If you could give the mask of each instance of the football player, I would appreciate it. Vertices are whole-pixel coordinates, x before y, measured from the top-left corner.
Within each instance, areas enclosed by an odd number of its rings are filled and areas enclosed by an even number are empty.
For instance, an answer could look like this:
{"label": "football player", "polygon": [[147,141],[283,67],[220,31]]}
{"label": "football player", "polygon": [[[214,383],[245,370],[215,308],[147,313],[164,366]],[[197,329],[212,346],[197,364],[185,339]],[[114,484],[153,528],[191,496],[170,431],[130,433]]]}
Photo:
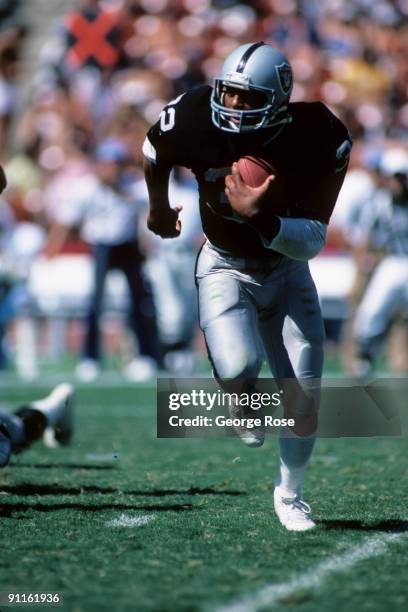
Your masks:
{"label": "football player", "polygon": [[75,393],[73,387],[67,383],[62,383],[53,389],[49,395],[44,398],[34,401],[20,407],[12,415],[0,411],[0,467],[6,466],[9,461],[12,452],[20,452],[30,446],[35,441],[42,437],[46,446],[51,447],[68,444],[72,436],[74,423],[74,407]]}
{"label": "football player", "polygon": [[379,170],[383,179],[383,184],[373,196],[370,208],[362,218],[362,224],[365,230],[367,246],[383,253],[383,257],[372,275],[357,311],[354,326],[354,335],[357,345],[357,353],[356,376],[364,380],[371,375],[377,358],[391,329],[393,321],[398,313],[402,313],[405,321],[408,313],[408,152],[401,148],[391,148],[383,154],[379,164]]}
{"label": "football player", "polygon": [[[179,219],[180,206],[171,208],[168,197],[168,176],[173,165],[190,167],[197,179],[203,228],[207,239],[198,258],[196,275],[198,288],[200,319],[214,373],[221,386],[226,390],[251,389],[259,373],[264,351],[274,376],[281,382],[297,377],[316,408],[322,371],[324,331],[317,293],[309,271],[308,260],[318,254],[324,245],[328,223],[347,168],[351,142],[346,127],[321,103],[289,103],[293,82],[291,66],[285,56],[268,44],[258,42],[240,46],[227,57],[213,88],[204,85],[179,96],[164,108],[157,123],[150,129],[144,144],[145,173],[150,199],[149,229],[164,238],[177,237],[182,229]],[[305,531],[315,526],[308,506],[301,498],[301,483],[314,446],[314,436],[285,430],[280,437],[280,468],[274,492],[274,506],[279,519],[288,530]],[[267,161],[275,170],[260,187],[251,187],[242,182],[236,162],[243,156],[253,156]],[[287,314],[296,340],[296,353],[289,356],[282,339],[282,326]],[[246,430],[243,426],[240,436],[250,446],[262,445],[264,430]],[[236,417],[239,411],[232,405],[231,412]]]}
{"label": "football player", "polygon": [[[185,170],[178,168],[171,176],[169,187],[169,196],[172,201],[182,201],[184,206],[181,215],[183,230],[179,240],[162,240],[154,235],[145,228],[142,240],[149,255],[146,262],[145,269],[151,284],[157,316],[157,325],[162,348],[164,368],[173,376],[190,376],[194,368],[194,359],[193,344],[198,324],[197,307],[197,295],[194,279],[194,272],[197,252],[203,241],[197,194],[194,178]],[[146,203],[148,199],[146,186],[143,180],[143,191],[141,195]]]}

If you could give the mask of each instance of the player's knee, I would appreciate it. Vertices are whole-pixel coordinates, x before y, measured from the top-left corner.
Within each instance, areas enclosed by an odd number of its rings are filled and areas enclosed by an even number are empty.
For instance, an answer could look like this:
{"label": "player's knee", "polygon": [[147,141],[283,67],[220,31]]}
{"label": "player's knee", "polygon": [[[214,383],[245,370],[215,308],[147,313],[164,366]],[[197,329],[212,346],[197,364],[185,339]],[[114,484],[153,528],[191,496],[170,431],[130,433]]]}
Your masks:
{"label": "player's knee", "polygon": [[215,374],[218,379],[222,380],[231,381],[240,379],[255,378],[258,376],[262,365],[262,360],[257,351],[253,351],[248,347],[239,347],[235,346],[233,350],[220,350],[219,347],[209,351]]}
{"label": "player's knee", "polygon": [[248,351],[242,351],[236,350],[233,355],[229,355],[227,359],[213,359],[216,375],[218,379],[226,381],[232,381],[256,378],[260,371],[262,364],[261,358],[255,353]]}

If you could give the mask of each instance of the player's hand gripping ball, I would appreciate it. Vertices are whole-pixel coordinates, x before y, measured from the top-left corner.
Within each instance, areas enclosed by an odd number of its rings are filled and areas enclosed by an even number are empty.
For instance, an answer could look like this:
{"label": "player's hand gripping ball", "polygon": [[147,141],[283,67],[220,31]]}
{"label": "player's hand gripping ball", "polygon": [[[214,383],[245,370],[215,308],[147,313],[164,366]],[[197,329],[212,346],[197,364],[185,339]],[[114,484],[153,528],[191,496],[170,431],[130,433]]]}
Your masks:
{"label": "player's hand gripping ball", "polygon": [[286,205],[285,192],[282,179],[270,163],[265,160],[250,156],[246,156],[239,159],[232,167],[232,174],[226,177],[226,187],[225,191],[233,210],[243,217],[249,220],[257,216],[266,214],[285,215]]}
{"label": "player's hand gripping ball", "polygon": [[272,165],[265,160],[249,156],[244,156],[238,160],[237,165],[239,173],[245,184],[251,187],[260,187],[270,175],[276,176],[276,171]]}

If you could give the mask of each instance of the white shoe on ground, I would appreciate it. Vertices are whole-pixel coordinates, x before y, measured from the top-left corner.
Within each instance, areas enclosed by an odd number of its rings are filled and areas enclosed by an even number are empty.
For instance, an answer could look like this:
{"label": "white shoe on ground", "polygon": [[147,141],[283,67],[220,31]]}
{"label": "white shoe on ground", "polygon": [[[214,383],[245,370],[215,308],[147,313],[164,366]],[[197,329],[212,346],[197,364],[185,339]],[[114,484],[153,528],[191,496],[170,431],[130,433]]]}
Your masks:
{"label": "white shoe on ground", "polygon": [[310,516],[311,509],[309,505],[301,499],[299,495],[295,495],[289,496],[278,487],[276,487],[273,494],[274,500],[274,509],[282,525],[289,531],[309,531],[317,526]]}

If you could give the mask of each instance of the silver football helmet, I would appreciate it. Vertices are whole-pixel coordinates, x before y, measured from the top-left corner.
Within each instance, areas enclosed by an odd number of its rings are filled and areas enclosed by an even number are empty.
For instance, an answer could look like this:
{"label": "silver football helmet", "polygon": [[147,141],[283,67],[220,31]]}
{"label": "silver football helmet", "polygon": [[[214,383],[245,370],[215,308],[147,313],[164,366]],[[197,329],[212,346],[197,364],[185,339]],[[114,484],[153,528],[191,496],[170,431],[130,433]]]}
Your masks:
{"label": "silver football helmet", "polygon": [[[286,57],[273,47],[263,42],[257,42],[243,45],[234,50],[225,60],[219,77],[215,79],[213,91],[211,98],[212,119],[214,124],[220,129],[231,132],[248,132],[280,125],[292,121],[287,111],[293,83],[292,69]],[[230,89],[234,90],[239,89],[247,92],[247,98],[251,103],[252,108],[248,110],[233,108],[229,108],[224,105],[224,96]]]}

